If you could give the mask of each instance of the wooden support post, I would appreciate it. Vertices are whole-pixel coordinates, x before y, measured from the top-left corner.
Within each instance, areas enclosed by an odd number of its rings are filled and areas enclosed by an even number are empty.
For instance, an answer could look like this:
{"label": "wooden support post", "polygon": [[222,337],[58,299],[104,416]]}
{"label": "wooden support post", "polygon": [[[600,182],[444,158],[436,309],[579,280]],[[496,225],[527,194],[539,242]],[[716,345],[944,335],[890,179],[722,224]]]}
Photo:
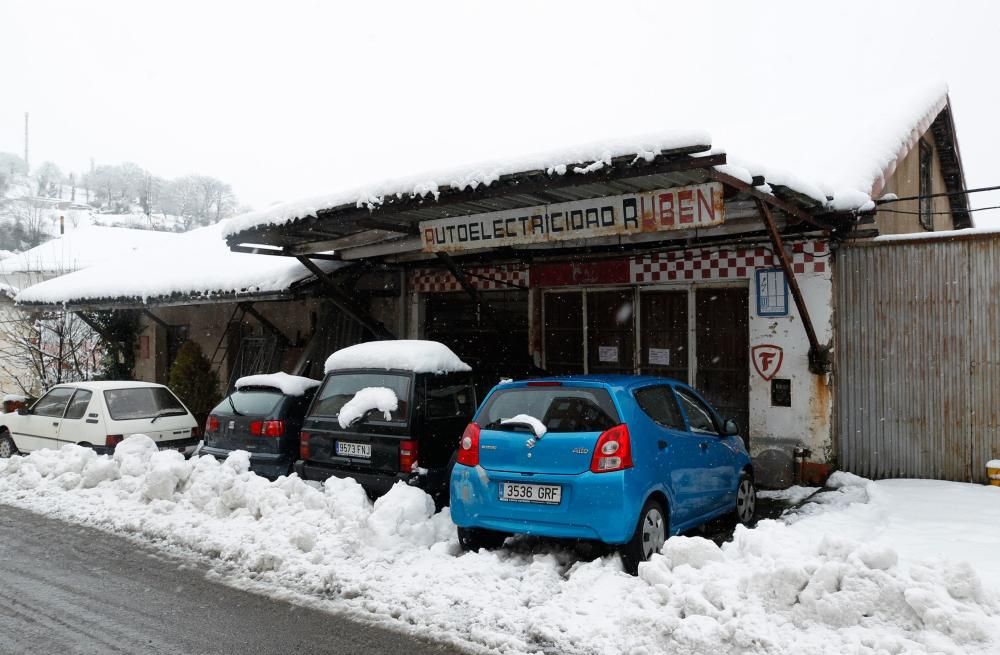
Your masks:
{"label": "wooden support post", "polygon": [[396,337],[379,321],[346,294],[336,282],[307,256],[300,255],[295,258],[315,275],[326,286],[330,299],[341,311],[373,333],[377,339],[392,339]]}
{"label": "wooden support post", "polygon": [[809,370],[815,374],[824,374],[830,371],[829,347],[821,345],[818,341],[805,301],[797,282],[791,262],[786,252],[769,206],[762,198],[755,198],[755,202],[760,212],[771,241],[774,252],[784,272],[801,320],[809,342]]}

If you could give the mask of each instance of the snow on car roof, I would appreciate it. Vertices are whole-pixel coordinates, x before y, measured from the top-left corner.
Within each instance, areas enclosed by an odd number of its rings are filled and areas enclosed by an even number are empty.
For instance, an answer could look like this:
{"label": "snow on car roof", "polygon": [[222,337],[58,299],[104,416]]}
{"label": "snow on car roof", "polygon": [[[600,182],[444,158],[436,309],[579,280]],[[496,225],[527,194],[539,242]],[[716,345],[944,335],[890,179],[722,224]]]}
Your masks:
{"label": "snow on car roof", "polygon": [[[593,141],[593,136],[576,139],[560,135],[540,153],[525,155],[495,154],[500,145],[482,147],[476,139],[461,139],[446,152],[452,161],[472,161],[484,156],[478,163],[391,179],[380,179],[374,174],[371,183],[283,203],[235,217],[223,228],[223,236],[228,237],[257,227],[282,225],[336,207],[377,207],[391,196],[436,199],[441,188],[465,189],[491,185],[504,175],[540,170],[556,175],[598,172],[615,157],[630,156],[649,159],[662,151],[693,146],[711,146],[711,152],[727,153],[728,163],[719,169],[747,182],[760,174],[771,184],[784,185],[837,211],[867,207],[874,186],[892,171],[898,158],[914,145],[919,136],[948,103],[947,86],[941,83],[898,89],[885,84],[864,90],[863,98],[853,93],[831,93],[822,86],[773,103],[773,90],[763,84],[750,87],[757,96],[741,97],[740,103],[720,102],[714,76],[701,75],[711,86],[702,95],[687,87],[697,79],[686,80],[684,99],[663,108],[660,126],[701,126],[695,129],[654,130],[643,135]],[[618,125],[631,125],[630,116],[622,113]],[[627,113],[631,107],[625,102],[621,109]],[[434,153],[439,161],[445,154]]]}
{"label": "snow on car roof", "polygon": [[303,396],[307,391],[320,385],[320,381],[305,377],[291,375],[283,372],[268,374],[259,374],[241,377],[236,381],[235,388],[238,389],[250,387],[267,387],[279,389],[284,395],[293,396]]}
{"label": "snow on car roof", "polygon": [[325,364],[325,372],[349,369],[368,369],[403,370],[418,373],[436,373],[467,372],[472,370],[470,366],[462,361],[450,348],[438,342],[423,340],[386,340],[357,344],[337,351],[328,357]]}
{"label": "snow on car roof", "polygon": [[[285,291],[295,282],[311,277],[312,273],[294,258],[260,256],[230,251],[221,235],[225,221],[175,236],[176,240],[150,251],[118,255],[104,263],[37,284],[22,290],[16,297],[17,303],[38,304],[58,304],[102,300],[131,299],[145,303],[157,298],[184,297],[210,297],[216,295],[249,295]],[[343,265],[335,262],[319,262],[320,266],[328,271]]]}

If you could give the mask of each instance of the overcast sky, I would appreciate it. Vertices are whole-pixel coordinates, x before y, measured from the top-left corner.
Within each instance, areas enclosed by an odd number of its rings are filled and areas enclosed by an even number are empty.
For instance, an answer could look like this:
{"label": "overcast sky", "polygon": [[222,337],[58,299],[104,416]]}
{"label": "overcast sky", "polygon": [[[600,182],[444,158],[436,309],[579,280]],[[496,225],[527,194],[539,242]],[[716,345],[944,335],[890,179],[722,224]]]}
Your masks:
{"label": "overcast sky", "polygon": [[[670,107],[709,105],[737,114],[765,95],[775,109],[797,101],[817,106],[834,97],[879,115],[889,109],[871,100],[878,89],[933,79],[948,83],[969,187],[1000,185],[1000,167],[995,160],[1000,92],[995,69],[1000,61],[1000,2],[824,2],[766,3],[691,3],[475,2],[361,2],[342,7],[333,3],[288,2],[55,2],[1,0],[0,5],[0,151],[23,152],[23,112],[31,112],[31,164],[52,160],[65,170],[86,171],[91,156],[98,164],[132,161],[166,178],[197,171],[229,181],[242,201],[258,208],[278,201],[459,163],[455,161],[530,151],[558,136],[624,134],[651,129],[705,128],[718,137],[713,125],[677,124]],[[976,194],[974,206],[1000,204],[1000,194]],[[976,220],[1000,224],[1000,213],[982,212]]]}

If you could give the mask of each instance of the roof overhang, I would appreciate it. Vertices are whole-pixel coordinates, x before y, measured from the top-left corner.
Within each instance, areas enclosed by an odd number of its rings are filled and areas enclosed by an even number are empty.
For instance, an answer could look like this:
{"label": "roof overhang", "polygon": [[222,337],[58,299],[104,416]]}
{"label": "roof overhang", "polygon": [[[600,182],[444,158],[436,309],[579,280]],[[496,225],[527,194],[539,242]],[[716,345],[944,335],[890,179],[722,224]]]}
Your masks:
{"label": "roof overhang", "polygon": [[[763,178],[739,179],[728,174],[725,153],[710,153],[707,143],[663,151],[648,159],[631,156],[615,158],[599,167],[581,164],[560,174],[544,170],[532,170],[502,176],[492,184],[460,188],[442,187],[436,195],[408,195],[387,197],[380,204],[361,208],[355,203],[326,208],[279,225],[258,226],[230,236],[226,241],[234,251],[287,256],[312,256],[324,254],[347,260],[399,256],[421,252],[420,225],[422,221],[531,207],[720,181],[726,186],[727,211],[730,203],[741,203],[752,209],[755,198],[762,197],[792,223],[811,222],[817,229],[834,229],[834,223],[816,220],[827,212],[822,202],[783,186],[767,185]],[[680,238],[678,234],[655,236],[660,241]]]}

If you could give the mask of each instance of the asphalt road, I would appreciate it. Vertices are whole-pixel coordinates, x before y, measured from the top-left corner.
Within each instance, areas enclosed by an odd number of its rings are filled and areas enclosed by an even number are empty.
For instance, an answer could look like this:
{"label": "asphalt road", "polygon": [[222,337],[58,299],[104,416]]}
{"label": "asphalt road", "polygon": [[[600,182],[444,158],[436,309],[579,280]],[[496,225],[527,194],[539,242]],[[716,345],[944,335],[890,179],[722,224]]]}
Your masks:
{"label": "asphalt road", "polygon": [[204,574],[120,537],[44,517],[0,504],[0,653],[11,655],[142,653],[173,655],[358,654],[405,653],[409,655],[454,654],[460,651],[314,610],[271,599],[206,580]]}

